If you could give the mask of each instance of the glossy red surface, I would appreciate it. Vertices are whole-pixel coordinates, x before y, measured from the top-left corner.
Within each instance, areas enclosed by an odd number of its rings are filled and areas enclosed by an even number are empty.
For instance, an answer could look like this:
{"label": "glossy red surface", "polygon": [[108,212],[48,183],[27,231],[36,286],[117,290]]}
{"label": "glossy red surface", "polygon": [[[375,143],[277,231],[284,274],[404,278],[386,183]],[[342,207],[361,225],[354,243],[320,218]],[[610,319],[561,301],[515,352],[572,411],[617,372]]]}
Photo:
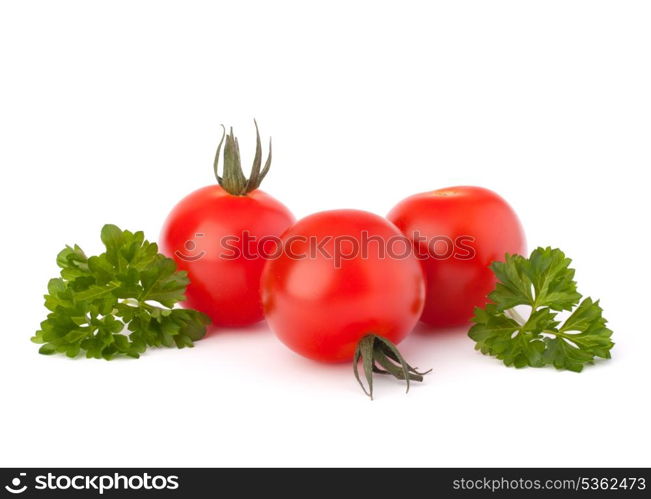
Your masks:
{"label": "glossy red surface", "polygon": [[[383,256],[380,247],[393,237],[405,241],[396,227],[380,216],[359,210],[335,210],[314,214],[299,221],[284,234],[283,242],[291,247],[292,256],[285,252],[277,260],[269,260],[264,270],[262,284],[264,309],[268,322],[279,338],[289,347],[303,356],[320,361],[335,362],[351,360],[358,341],[366,334],[373,333],[381,335],[398,344],[411,330],[420,316],[424,301],[424,280],[420,265],[413,255],[400,259]],[[309,252],[309,237],[318,242],[326,241],[323,248],[332,258],[320,254],[313,257]],[[370,238],[367,244],[363,244],[363,232]],[[338,266],[336,261],[337,253],[342,258]],[[302,254],[307,254],[308,258],[296,258]],[[361,252],[365,245],[367,254]]]}
{"label": "glossy red surface", "polygon": [[[387,216],[406,236],[415,241],[414,234],[418,233],[427,240],[415,244],[423,254],[427,254],[428,242],[437,237],[443,236],[454,242],[460,237],[472,237],[458,244],[474,249],[474,256],[467,259],[468,249],[455,248],[455,253],[446,258],[429,257],[421,261],[425,273],[427,286],[426,302],[421,319],[425,323],[438,327],[452,327],[467,324],[472,317],[474,308],[486,303],[488,293],[493,290],[496,282],[494,275],[489,268],[490,263],[497,260],[503,260],[505,253],[524,253],[526,249],[524,232],[516,214],[504,199],[492,191],[481,187],[459,186],[417,194],[403,200]],[[435,248],[435,255],[446,256],[444,239]]]}
{"label": "glossy red surface", "polygon": [[[217,185],[211,185],[193,192],[176,205],[166,220],[160,239],[161,250],[167,255],[175,259],[179,268],[188,272],[191,283],[188,288],[186,306],[199,310],[209,315],[216,326],[244,326],[259,321],[263,318],[259,282],[265,259],[260,255],[255,253],[255,244],[249,245],[254,251],[249,251],[250,255],[244,254],[243,239],[245,230],[251,236],[250,240],[257,240],[266,236],[280,236],[294,221],[293,216],[284,205],[260,190],[253,191],[245,196],[233,196]],[[229,235],[232,240],[224,240]]]}

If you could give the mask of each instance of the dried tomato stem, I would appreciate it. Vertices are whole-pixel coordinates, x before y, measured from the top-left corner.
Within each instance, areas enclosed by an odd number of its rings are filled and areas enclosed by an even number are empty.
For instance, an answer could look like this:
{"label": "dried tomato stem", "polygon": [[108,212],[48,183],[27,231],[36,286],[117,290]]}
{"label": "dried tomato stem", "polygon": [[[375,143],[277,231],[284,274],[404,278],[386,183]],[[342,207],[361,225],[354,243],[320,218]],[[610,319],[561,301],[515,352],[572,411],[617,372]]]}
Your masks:
{"label": "dried tomato stem", "polygon": [[[262,162],[262,147],[257,122],[254,120],[256,131],[256,150],[250,175],[248,180],[242,171],[239,144],[231,127],[228,135],[224,126],[222,124],[223,134],[216,152],[214,163],[214,172],[219,185],[232,195],[243,196],[258,188],[269,170],[272,158],[272,149],[271,138],[269,144],[269,153],[267,159],[263,168],[261,170]],[[223,159],[224,157],[223,175],[219,175],[219,163],[222,146],[224,146]]]}
{"label": "dried tomato stem", "polygon": [[[355,377],[365,393],[373,400],[373,373],[391,375],[397,379],[406,381],[407,387],[406,391],[409,392],[410,381],[423,382],[423,375],[427,374],[432,371],[420,372],[416,368],[409,365],[402,356],[396,346],[389,340],[381,336],[373,334],[368,334],[359,341],[353,359],[353,368]],[[359,372],[359,363],[361,359],[365,379],[368,386],[368,391],[361,378]]]}

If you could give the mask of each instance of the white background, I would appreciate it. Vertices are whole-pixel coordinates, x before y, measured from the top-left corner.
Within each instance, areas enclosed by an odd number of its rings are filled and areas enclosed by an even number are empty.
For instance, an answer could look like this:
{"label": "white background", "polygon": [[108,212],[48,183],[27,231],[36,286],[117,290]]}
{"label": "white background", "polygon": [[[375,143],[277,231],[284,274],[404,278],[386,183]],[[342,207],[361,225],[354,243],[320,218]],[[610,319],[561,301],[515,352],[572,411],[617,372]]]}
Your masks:
{"label": "white background", "polygon": [[[0,8],[0,122],[2,305],[0,360],[0,466],[186,466],[590,466],[651,465],[649,390],[649,221],[648,171],[651,164],[651,5],[643,1],[329,2],[60,2],[7,1]],[[377,399],[371,403],[356,386],[349,365],[319,365],[292,354],[261,324],[246,331],[221,331],[188,350],[152,350],[139,360],[103,361],[40,356],[29,339],[46,313],[41,301],[48,279],[56,274],[55,255],[66,244],[79,243],[89,254],[100,250],[99,229],[107,221],[157,238],[163,220],[176,201],[194,189],[212,182],[212,159],[222,123],[236,126],[247,166],[252,158],[253,117],[257,117],[264,137],[274,137],[274,163],[264,188],[301,217],[317,210],[352,207],[385,214],[397,201],[413,193],[459,184],[480,184],[500,192],[520,214],[530,245],[558,245],[574,260],[581,292],[601,299],[616,342],[612,358],[577,374],[546,369],[511,369],[474,351],[465,331],[415,332],[401,345],[406,358],[435,372],[406,396],[401,385],[385,379],[377,381]]]}

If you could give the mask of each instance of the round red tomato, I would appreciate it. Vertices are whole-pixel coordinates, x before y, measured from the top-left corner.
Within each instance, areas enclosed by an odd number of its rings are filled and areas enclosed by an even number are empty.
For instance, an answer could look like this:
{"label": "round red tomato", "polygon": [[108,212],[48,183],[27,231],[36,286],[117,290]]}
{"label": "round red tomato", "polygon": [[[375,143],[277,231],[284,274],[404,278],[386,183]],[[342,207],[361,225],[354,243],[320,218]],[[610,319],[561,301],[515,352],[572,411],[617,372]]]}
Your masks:
{"label": "round red tomato", "polygon": [[400,342],[418,321],[424,302],[424,281],[422,271],[416,258],[404,249],[409,243],[393,224],[374,214],[356,210],[335,210],[313,214],[296,223],[282,236],[282,253],[276,258],[268,260],[262,278],[263,305],[268,323],[283,343],[296,352],[311,359],[328,362],[350,361],[358,343],[365,335],[374,334],[396,343]]}
{"label": "round red tomato", "polygon": [[487,300],[487,294],[494,289],[496,282],[494,275],[488,266],[494,261],[503,260],[505,253],[523,253],[526,249],[524,233],[516,214],[503,198],[488,189],[468,186],[446,188],[414,195],[402,201],[389,213],[388,218],[412,241],[425,273],[427,290],[426,302],[421,319],[425,323],[438,327],[449,327],[465,325],[471,318],[475,307],[484,305]]}
{"label": "round red tomato", "polygon": [[186,306],[203,312],[211,317],[214,325],[223,326],[245,326],[264,319],[260,295],[260,279],[268,249],[263,244],[271,238],[278,238],[294,221],[293,216],[285,206],[257,188],[269,168],[260,171],[261,155],[257,154],[250,180],[245,178],[240,167],[236,140],[231,132],[226,138],[224,176],[217,176],[220,185],[207,186],[192,193],[178,203],[166,220],[160,240],[162,252],[175,260],[179,269],[187,271],[190,281],[186,294]]}

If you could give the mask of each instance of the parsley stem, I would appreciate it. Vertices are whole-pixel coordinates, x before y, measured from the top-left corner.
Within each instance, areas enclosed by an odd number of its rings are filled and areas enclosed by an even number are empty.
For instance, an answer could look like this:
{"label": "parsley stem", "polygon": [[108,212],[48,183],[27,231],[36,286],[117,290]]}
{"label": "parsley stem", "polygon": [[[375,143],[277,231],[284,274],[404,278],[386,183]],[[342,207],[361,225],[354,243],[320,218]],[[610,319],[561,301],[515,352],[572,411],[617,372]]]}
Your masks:
{"label": "parsley stem", "polygon": [[513,308],[506,310],[505,313],[507,315],[521,326],[523,326],[527,321]]}

